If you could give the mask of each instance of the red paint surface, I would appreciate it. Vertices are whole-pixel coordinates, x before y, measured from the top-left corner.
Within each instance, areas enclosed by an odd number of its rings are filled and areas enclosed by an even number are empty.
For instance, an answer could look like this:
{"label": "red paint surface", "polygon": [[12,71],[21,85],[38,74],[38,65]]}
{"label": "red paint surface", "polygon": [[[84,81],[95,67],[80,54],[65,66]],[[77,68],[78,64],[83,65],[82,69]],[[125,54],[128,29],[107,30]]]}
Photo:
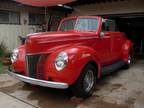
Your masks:
{"label": "red paint surface", "polygon": [[75,1],[76,0],[14,0],[23,4],[34,6],[44,7],[47,6],[45,7],[50,6],[54,6],[58,4],[64,4]]}
{"label": "red paint surface", "polygon": [[[25,50],[27,50],[27,54],[33,55],[36,54],[41,54],[43,55],[39,61],[38,64],[37,68],[38,78],[40,78],[44,80],[48,80],[49,77],[51,77],[52,81],[55,81],[67,83],[71,85],[76,81],[82,71],[82,70],[86,65],[88,62],[93,61],[97,64],[98,70],[98,78],[100,78],[101,74],[101,66],[104,65],[108,65],[114,63],[115,61],[122,60],[126,62],[127,61],[129,52],[132,47],[132,45],[131,41],[127,39],[124,33],[118,32],[105,32],[105,36],[104,37],[100,37],[101,28],[102,22],[102,18],[100,17],[88,16],[83,16],[83,18],[97,18],[99,23],[98,25],[98,29],[94,32],[82,31],[70,30],[72,31],[63,32],[59,31],[55,32],[42,33],[34,34],[29,35],[29,36],[25,45],[26,46],[18,47],[21,51],[20,55],[17,61],[13,65],[14,70],[17,72],[25,72],[26,74],[25,61]],[[55,67],[54,64],[55,59],[57,56],[61,51],[66,51],[69,57],[69,61],[65,68],[62,71],[58,72]],[[77,18],[79,17],[71,17],[63,20],[62,20],[60,24],[64,21],[70,19]]]}

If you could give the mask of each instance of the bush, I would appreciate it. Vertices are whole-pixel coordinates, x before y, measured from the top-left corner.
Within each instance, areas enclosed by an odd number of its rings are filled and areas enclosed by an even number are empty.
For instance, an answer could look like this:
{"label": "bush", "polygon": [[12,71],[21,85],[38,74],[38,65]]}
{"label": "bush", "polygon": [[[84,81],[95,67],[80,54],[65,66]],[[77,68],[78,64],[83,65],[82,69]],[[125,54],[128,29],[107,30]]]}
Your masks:
{"label": "bush", "polygon": [[3,42],[1,42],[0,45],[0,57],[5,57],[7,54],[7,50],[5,49],[7,49]]}

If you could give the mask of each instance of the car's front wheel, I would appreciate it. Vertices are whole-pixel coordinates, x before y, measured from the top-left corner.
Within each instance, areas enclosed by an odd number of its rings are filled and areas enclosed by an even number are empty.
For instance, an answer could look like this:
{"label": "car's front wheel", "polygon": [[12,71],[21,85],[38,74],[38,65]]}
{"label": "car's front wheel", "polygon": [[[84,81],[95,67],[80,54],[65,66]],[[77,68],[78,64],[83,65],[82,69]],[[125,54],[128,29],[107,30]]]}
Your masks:
{"label": "car's front wheel", "polygon": [[97,71],[97,70],[95,66],[91,64],[88,64],[83,70],[80,76],[77,81],[73,86],[72,89],[73,95],[76,95],[74,96],[85,98],[89,96],[93,93],[94,89],[94,85],[96,84],[97,74],[96,75]]}

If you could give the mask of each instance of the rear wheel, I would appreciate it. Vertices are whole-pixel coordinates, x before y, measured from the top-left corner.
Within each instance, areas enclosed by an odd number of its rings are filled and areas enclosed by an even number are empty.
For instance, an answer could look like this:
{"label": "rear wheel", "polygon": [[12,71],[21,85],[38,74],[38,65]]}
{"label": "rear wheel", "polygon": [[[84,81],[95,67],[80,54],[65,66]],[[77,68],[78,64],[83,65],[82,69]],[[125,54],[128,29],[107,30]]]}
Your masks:
{"label": "rear wheel", "polygon": [[76,95],[74,96],[85,98],[89,96],[93,93],[94,89],[94,85],[96,84],[97,75],[96,72],[97,74],[97,69],[92,64],[88,64],[83,70],[80,76],[77,81],[72,88],[73,95]]}
{"label": "rear wheel", "polygon": [[132,58],[131,54],[129,54],[127,62],[124,66],[124,69],[126,69],[130,68],[130,66],[132,63]]}

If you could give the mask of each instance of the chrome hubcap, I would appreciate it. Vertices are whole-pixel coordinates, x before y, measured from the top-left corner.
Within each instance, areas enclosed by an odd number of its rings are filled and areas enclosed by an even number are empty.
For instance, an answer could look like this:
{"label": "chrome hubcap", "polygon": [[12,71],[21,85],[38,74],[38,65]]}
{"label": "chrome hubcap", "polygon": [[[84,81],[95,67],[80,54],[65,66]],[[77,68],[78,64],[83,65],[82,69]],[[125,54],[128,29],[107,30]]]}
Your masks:
{"label": "chrome hubcap", "polygon": [[92,70],[89,70],[86,74],[84,78],[84,90],[87,92],[89,92],[93,86],[94,84],[94,75]]}
{"label": "chrome hubcap", "polygon": [[131,56],[129,54],[128,60],[128,64],[131,64]]}

